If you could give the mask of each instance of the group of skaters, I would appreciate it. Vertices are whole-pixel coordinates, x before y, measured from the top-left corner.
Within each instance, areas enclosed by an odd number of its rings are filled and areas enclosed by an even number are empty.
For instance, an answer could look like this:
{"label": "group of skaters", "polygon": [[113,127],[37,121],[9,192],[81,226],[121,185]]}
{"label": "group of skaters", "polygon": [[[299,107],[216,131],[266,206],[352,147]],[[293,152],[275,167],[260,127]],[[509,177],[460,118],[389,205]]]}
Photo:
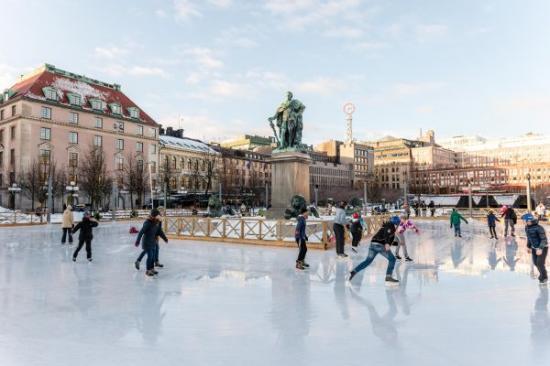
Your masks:
{"label": "group of skaters", "polygon": [[[372,238],[369,247],[367,257],[352,270],[349,275],[350,281],[361,271],[368,267],[379,254],[388,260],[385,279],[386,283],[395,284],[400,282],[392,276],[396,261],[401,260],[400,251],[402,247],[405,261],[410,262],[414,261],[408,255],[405,237],[406,230],[411,230],[419,234],[419,230],[406,214],[399,216],[392,216],[384,222]],[[520,218],[525,222],[525,231],[527,239],[527,250],[532,256],[533,264],[537,267],[539,274],[538,279],[541,285],[546,285],[548,280],[545,264],[548,251],[548,243],[545,231],[533,214],[527,213]],[[342,258],[349,257],[344,251],[345,243],[345,228],[348,228],[352,237],[352,249],[356,254],[365,224],[359,213],[354,213],[349,221],[345,212],[346,202],[341,202],[337,207],[333,227],[333,231],[336,243],[336,252],[338,257]],[[305,270],[310,266],[305,261],[307,250],[306,222],[308,217],[308,211],[305,207],[298,216],[295,234],[296,242],[299,248],[299,253],[296,263],[296,269]],[[501,217],[505,224],[505,235],[515,236],[515,226],[517,222],[517,216],[512,207],[503,206],[500,212]],[[450,225],[454,230],[455,237],[462,237],[461,226],[462,222],[468,224],[467,220],[454,208],[450,216]],[[496,232],[496,222],[501,221],[491,209],[487,217],[491,238],[498,239]],[[397,247],[394,255],[391,247],[393,246]]]}

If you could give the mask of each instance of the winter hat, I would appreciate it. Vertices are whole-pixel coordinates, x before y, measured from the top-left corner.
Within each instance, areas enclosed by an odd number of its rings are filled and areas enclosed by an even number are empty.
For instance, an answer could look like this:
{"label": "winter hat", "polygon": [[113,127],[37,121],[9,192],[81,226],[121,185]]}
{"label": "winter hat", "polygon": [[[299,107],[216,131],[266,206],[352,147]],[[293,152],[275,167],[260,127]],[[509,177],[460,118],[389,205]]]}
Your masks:
{"label": "winter hat", "polygon": [[398,216],[393,216],[390,218],[390,222],[395,225],[396,225],[400,224],[401,220]]}
{"label": "winter hat", "polygon": [[533,221],[535,220],[535,218],[531,213],[528,213],[524,214],[521,218],[522,220],[526,222]]}
{"label": "winter hat", "polygon": [[89,211],[85,211],[83,215],[83,217],[88,218],[92,215],[90,213]]}
{"label": "winter hat", "polygon": [[152,217],[156,217],[160,215],[160,211],[157,209],[152,209],[150,214]]}
{"label": "winter hat", "polygon": [[355,214],[354,212],[352,216],[354,219],[358,219],[359,217],[359,213],[355,212]]}

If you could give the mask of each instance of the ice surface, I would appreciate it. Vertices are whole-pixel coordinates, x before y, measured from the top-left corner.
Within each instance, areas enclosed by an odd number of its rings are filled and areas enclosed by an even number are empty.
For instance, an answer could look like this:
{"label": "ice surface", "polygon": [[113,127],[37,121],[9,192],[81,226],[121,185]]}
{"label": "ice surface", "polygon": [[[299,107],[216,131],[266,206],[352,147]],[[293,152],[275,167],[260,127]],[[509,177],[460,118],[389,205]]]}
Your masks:
{"label": "ice surface", "polygon": [[312,267],[308,273],[299,273],[292,267],[298,251],[291,249],[184,241],[161,246],[161,260],[166,266],[154,280],[133,269],[133,261],[140,251],[132,245],[135,237],[128,233],[129,223],[102,223],[96,231],[93,246],[94,263],[88,264],[82,251],[76,264],[70,260],[74,246],[60,246],[60,225],[0,229],[0,365],[12,366],[43,365],[67,366],[86,365],[310,365],[550,365],[550,317],[548,313],[548,290],[540,288],[530,275],[534,271],[526,254],[524,240],[501,240],[495,245],[488,239],[482,225],[463,225],[464,239],[454,239],[446,222],[420,223],[421,236],[408,232],[409,249],[416,263],[397,265],[396,274],[402,281],[400,288],[387,288],[383,283],[386,259],[379,257],[349,285],[345,281],[350,268],[364,258],[367,245],[363,244],[359,253],[348,260],[336,260],[334,252],[309,251],[307,258]]}

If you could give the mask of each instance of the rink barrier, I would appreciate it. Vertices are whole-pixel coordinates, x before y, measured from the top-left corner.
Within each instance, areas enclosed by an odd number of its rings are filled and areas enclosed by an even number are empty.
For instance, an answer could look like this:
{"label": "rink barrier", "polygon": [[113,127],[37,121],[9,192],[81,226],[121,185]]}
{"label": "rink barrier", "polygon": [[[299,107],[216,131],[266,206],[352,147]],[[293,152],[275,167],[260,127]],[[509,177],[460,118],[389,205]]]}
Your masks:
{"label": "rink barrier", "polygon": [[[260,218],[214,218],[191,216],[182,216],[180,217],[167,217],[163,218],[164,231],[169,238],[186,240],[220,242],[289,247],[297,247],[294,237],[296,220],[271,220]],[[332,221],[308,219],[306,229],[306,233],[309,239],[307,248],[326,250],[335,246]],[[372,236],[389,216],[374,216],[364,218],[367,227],[364,231],[363,238]],[[351,236],[346,229],[346,241],[351,242]]]}

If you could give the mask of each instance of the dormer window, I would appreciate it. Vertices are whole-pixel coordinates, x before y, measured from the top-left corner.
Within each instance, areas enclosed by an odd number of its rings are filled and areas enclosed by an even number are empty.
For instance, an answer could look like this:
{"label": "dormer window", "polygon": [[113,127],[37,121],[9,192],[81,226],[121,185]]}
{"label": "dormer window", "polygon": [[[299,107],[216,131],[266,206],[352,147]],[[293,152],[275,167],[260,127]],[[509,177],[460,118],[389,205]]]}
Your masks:
{"label": "dormer window", "polygon": [[105,107],[104,108],[104,103],[102,100],[93,98],[95,99],[89,99],[92,109],[96,110],[103,111]]}
{"label": "dormer window", "polygon": [[121,108],[120,104],[114,103],[110,103],[112,104],[109,104],[110,109],[113,114],[117,114],[120,115],[121,113]]}
{"label": "dormer window", "polygon": [[56,89],[52,87],[46,87],[42,89],[45,97],[48,100],[58,101],[58,94]]}
{"label": "dormer window", "polygon": [[129,110],[128,111],[131,118],[139,119],[139,109],[135,107],[131,107],[127,109]]}
{"label": "dormer window", "polygon": [[70,104],[74,106],[81,106],[82,104],[81,96],[77,94],[69,93],[68,92],[67,96]]}

